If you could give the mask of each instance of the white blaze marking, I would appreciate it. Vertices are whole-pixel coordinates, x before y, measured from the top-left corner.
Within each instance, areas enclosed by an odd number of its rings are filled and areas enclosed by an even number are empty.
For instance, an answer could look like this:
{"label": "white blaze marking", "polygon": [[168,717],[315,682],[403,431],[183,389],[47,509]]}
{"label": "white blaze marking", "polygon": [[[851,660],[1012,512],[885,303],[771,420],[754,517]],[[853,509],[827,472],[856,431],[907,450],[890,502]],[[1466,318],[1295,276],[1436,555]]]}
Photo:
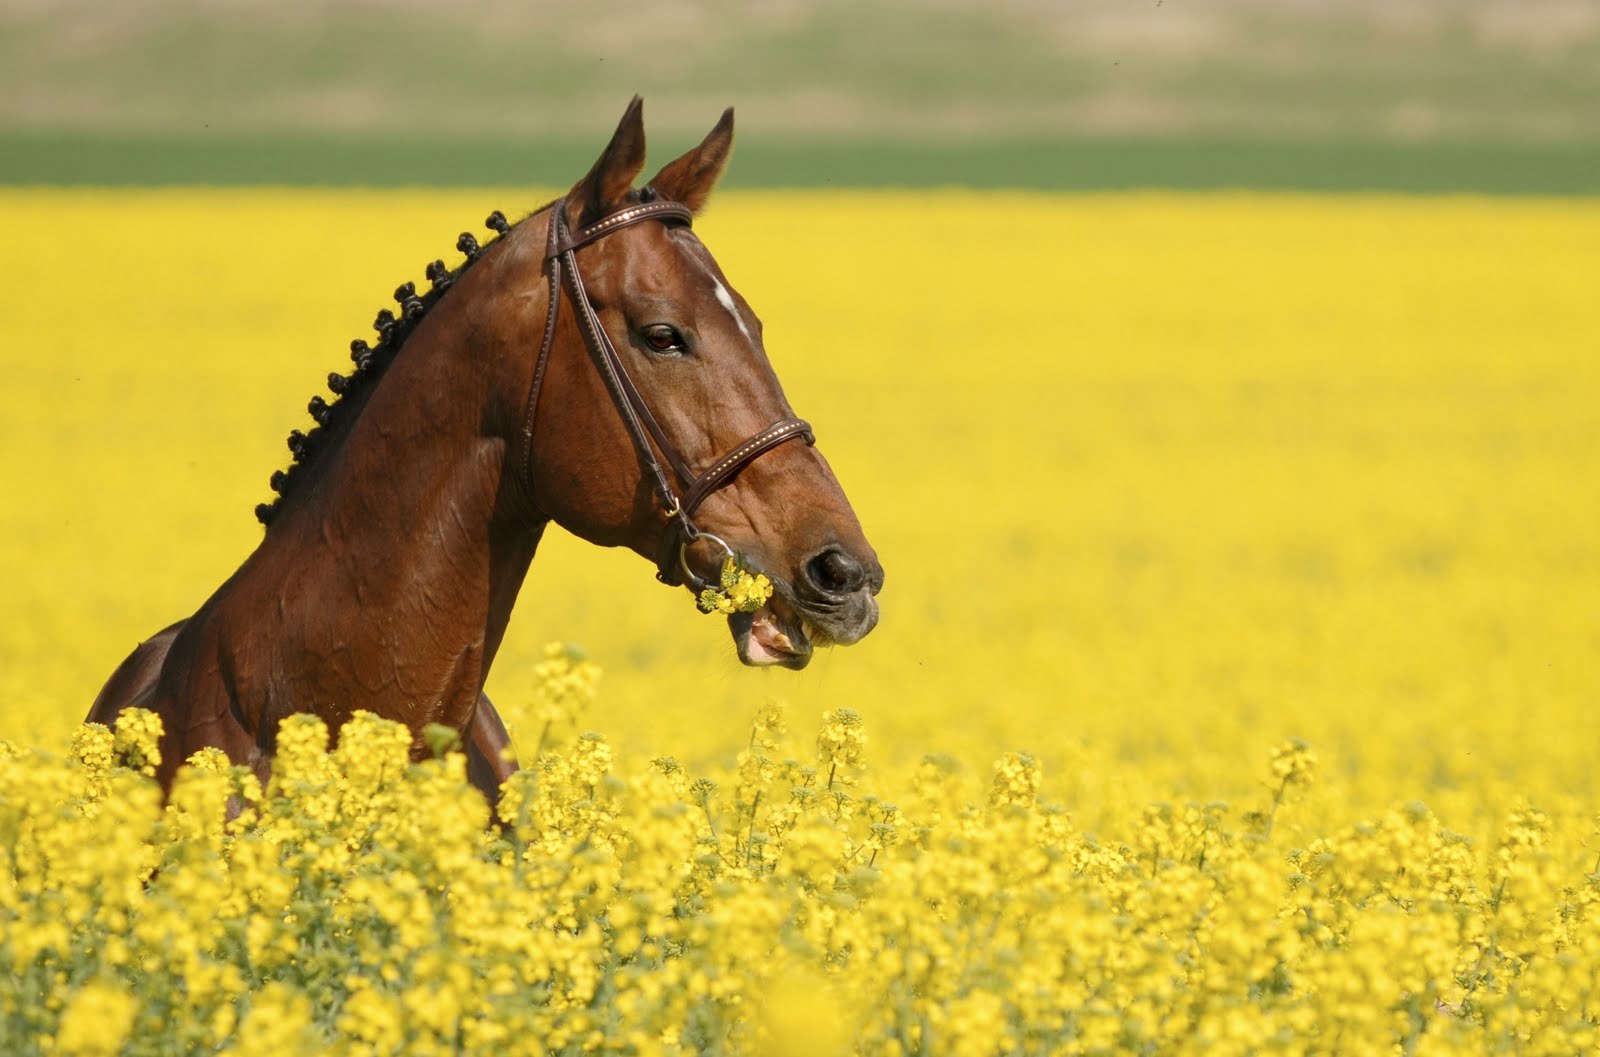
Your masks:
{"label": "white blaze marking", "polygon": [[716,296],[719,301],[731,314],[747,340],[754,341],[753,337],[747,327],[737,306],[730,293],[714,275],[712,279]]}

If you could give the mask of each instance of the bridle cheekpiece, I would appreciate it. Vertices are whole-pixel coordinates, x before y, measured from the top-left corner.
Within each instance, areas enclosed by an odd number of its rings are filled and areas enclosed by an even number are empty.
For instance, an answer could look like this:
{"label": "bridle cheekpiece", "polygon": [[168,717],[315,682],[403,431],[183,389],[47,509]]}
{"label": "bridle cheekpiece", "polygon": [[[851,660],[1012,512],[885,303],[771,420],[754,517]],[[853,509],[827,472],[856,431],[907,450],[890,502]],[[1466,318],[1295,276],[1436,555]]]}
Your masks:
{"label": "bridle cheekpiece", "polygon": [[555,334],[563,285],[575,309],[580,332],[648,473],[652,476],[667,525],[656,555],[658,580],[670,585],[686,584],[697,593],[709,586],[688,564],[688,546],[703,539],[720,547],[727,557],[735,553],[725,541],[696,527],[691,517],[708,495],[730,483],[750,462],[796,436],[809,445],[815,442],[809,423],[796,418],[783,419],[751,436],[696,474],[667,436],[639,392],[586,295],[574,251],[619,230],[647,220],[689,226],[693,215],[685,205],[665,200],[641,201],[571,233],[566,222],[566,197],[552,205],[545,261],[549,293],[547,317],[524,418],[522,464],[524,481],[530,490],[533,486],[532,459],[534,419]]}

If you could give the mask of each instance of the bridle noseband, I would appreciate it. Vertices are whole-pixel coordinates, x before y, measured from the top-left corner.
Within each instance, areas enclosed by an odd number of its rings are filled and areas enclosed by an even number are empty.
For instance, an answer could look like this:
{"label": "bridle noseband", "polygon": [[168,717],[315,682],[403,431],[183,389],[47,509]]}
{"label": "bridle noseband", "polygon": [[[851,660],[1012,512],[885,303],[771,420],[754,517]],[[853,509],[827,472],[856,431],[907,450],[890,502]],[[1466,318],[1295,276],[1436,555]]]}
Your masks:
{"label": "bridle noseband", "polygon": [[[657,578],[669,585],[687,584],[698,593],[709,585],[688,566],[687,547],[701,538],[716,544],[730,557],[734,551],[725,541],[696,527],[691,517],[708,495],[730,483],[752,461],[786,441],[799,436],[809,445],[815,442],[809,423],[794,417],[782,420],[744,440],[697,475],[665,434],[627,372],[623,362],[588,301],[574,252],[579,248],[629,226],[652,219],[667,223],[692,224],[692,212],[681,203],[659,200],[632,205],[571,233],[566,222],[566,197],[552,205],[545,259],[549,292],[549,305],[539,354],[535,367],[523,426],[523,481],[531,493],[534,419],[555,334],[563,282],[577,314],[580,332],[655,485],[667,523],[657,554]],[[656,451],[661,452],[683,492],[676,490]]]}

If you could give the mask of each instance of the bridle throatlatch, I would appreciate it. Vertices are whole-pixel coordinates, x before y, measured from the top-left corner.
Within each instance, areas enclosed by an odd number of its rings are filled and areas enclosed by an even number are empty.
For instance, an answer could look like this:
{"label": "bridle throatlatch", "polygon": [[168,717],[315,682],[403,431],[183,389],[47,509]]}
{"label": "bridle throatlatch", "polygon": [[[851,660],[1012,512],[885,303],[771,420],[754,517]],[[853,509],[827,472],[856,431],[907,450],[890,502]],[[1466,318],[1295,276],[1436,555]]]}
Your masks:
{"label": "bridle throatlatch", "polygon": [[698,474],[693,471],[666,435],[627,372],[623,362],[588,301],[574,251],[616,231],[647,220],[689,226],[693,213],[681,203],[659,200],[632,205],[571,233],[566,222],[566,197],[552,205],[545,259],[549,292],[547,317],[528,399],[522,437],[524,481],[532,489],[532,454],[534,421],[549,356],[553,346],[563,285],[575,309],[581,334],[657,491],[667,523],[657,553],[657,578],[668,585],[688,584],[697,594],[709,585],[688,566],[687,548],[701,538],[721,548],[728,557],[735,552],[725,541],[696,527],[691,517],[706,497],[732,481],[750,462],[796,436],[809,445],[815,442],[810,424],[795,417],[779,421],[741,442]]}

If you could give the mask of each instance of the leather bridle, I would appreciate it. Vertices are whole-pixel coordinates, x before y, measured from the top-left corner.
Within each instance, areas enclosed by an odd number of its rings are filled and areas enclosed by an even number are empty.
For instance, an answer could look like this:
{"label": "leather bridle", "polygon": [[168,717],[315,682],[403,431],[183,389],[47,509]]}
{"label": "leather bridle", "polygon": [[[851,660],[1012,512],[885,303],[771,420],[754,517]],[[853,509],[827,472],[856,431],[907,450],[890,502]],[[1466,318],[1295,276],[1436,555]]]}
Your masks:
{"label": "leather bridle", "polygon": [[[735,552],[725,541],[696,527],[691,517],[707,496],[730,483],[750,462],[796,436],[809,445],[815,442],[809,423],[795,417],[781,420],[742,441],[700,473],[695,473],[666,435],[636,387],[588,299],[574,251],[629,226],[649,220],[688,226],[692,223],[692,211],[680,203],[663,200],[647,201],[626,207],[572,233],[566,224],[566,197],[552,205],[545,259],[549,292],[547,318],[530,388],[523,430],[522,470],[527,488],[533,489],[533,436],[534,422],[548,361],[553,345],[563,284],[575,308],[580,332],[657,491],[667,523],[657,553],[658,579],[669,585],[687,584],[697,593],[709,585],[688,566],[687,548],[701,538],[720,546],[728,557]],[[674,477],[683,491],[674,488]]]}

